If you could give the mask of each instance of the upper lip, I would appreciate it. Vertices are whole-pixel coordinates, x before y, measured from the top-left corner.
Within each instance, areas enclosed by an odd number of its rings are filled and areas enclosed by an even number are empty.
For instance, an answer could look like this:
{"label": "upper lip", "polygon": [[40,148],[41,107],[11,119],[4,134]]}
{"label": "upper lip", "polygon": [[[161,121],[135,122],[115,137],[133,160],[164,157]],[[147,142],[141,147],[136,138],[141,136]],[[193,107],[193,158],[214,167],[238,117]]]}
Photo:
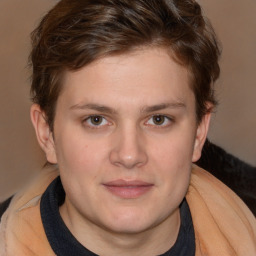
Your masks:
{"label": "upper lip", "polygon": [[117,179],[119,180],[115,180],[105,183],[102,184],[106,186],[126,187],[131,186],[129,187],[135,186],[133,187],[138,186],[151,186],[154,184],[138,180],[133,180],[127,181],[129,180]]}

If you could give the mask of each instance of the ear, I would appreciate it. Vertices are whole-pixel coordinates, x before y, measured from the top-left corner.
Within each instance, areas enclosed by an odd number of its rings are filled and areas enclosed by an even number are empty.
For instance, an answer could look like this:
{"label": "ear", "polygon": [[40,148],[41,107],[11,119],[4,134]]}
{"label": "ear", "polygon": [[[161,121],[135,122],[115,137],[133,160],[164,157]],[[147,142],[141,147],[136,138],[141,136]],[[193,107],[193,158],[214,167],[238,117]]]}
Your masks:
{"label": "ear", "polygon": [[36,133],[37,139],[41,148],[42,148],[46,155],[47,161],[53,164],[57,164],[57,160],[53,135],[47,122],[46,119],[45,113],[43,112],[38,104],[33,104],[31,107],[30,114],[31,120],[34,127]]}
{"label": "ear", "polygon": [[202,119],[200,123],[197,128],[195,140],[193,154],[192,158],[192,162],[195,162],[200,159],[203,146],[207,137],[209,127],[211,116],[211,112],[205,114]]}

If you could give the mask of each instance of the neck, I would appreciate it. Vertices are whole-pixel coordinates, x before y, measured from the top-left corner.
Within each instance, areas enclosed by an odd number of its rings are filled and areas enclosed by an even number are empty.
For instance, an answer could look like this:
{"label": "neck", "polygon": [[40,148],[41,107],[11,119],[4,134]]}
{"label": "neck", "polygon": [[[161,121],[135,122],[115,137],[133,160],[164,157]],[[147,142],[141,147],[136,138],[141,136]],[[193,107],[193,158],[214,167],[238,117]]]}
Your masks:
{"label": "neck", "polygon": [[60,209],[60,213],[66,225],[75,238],[85,247],[89,250],[99,255],[109,256],[116,255],[125,256],[130,255],[139,256],[159,255],[164,253],[170,249],[174,244],[177,238],[180,226],[180,213],[178,209],[170,216],[158,224],[140,232],[136,233],[128,233],[114,232],[101,226],[99,226],[80,215],[72,212],[65,203]]}

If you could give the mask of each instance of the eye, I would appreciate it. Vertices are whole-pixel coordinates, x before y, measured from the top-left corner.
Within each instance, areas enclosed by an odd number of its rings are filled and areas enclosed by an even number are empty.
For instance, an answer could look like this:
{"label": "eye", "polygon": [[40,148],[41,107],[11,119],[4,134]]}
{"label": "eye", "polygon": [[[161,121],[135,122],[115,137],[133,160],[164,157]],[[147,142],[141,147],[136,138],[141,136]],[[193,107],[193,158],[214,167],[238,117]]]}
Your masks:
{"label": "eye", "polygon": [[154,115],[145,123],[151,126],[168,126],[172,121],[172,119],[171,118],[164,115]]}
{"label": "eye", "polygon": [[98,115],[92,115],[94,116],[90,116],[86,118],[84,122],[85,122],[87,126],[95,128],[107,125],[110,123],[102,116]]}

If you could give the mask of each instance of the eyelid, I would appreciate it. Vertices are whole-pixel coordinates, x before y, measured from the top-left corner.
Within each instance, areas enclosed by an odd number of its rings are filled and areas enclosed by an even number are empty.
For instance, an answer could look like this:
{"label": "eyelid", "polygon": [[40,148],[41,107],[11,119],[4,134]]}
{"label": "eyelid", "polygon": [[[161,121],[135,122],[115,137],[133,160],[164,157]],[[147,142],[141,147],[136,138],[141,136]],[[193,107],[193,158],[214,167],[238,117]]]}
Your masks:
{"label": "eyelid", "polygon": [[[109,121],[105,116],[98,114],[91,114],[93,115],[89,115],[84,118],[83,119],[83,123],[86,123],[85,126],[92,129],[98,129],[102,128],[106,126],[108,126],[112,124],[113,123]],[[89,124],[88,121],[89,120],[94,117],[100,117],[108,123],[102,125],[102,124],[97,125],[91,124],[93,123]]]}
{"label": "eyelid", "polygon": [[174,122],[174,118],[168,115],[162,114],[154,114],[148,117],[146,122],[144,123],[148,123],[150,119],[152,119],[154,117],[159,116],[163,117],[168,120],[168,124],[163,124],[159,125],[155,124],[148,124],[148,126],[159,128],[163,128],[168,127],[172,123]]}

